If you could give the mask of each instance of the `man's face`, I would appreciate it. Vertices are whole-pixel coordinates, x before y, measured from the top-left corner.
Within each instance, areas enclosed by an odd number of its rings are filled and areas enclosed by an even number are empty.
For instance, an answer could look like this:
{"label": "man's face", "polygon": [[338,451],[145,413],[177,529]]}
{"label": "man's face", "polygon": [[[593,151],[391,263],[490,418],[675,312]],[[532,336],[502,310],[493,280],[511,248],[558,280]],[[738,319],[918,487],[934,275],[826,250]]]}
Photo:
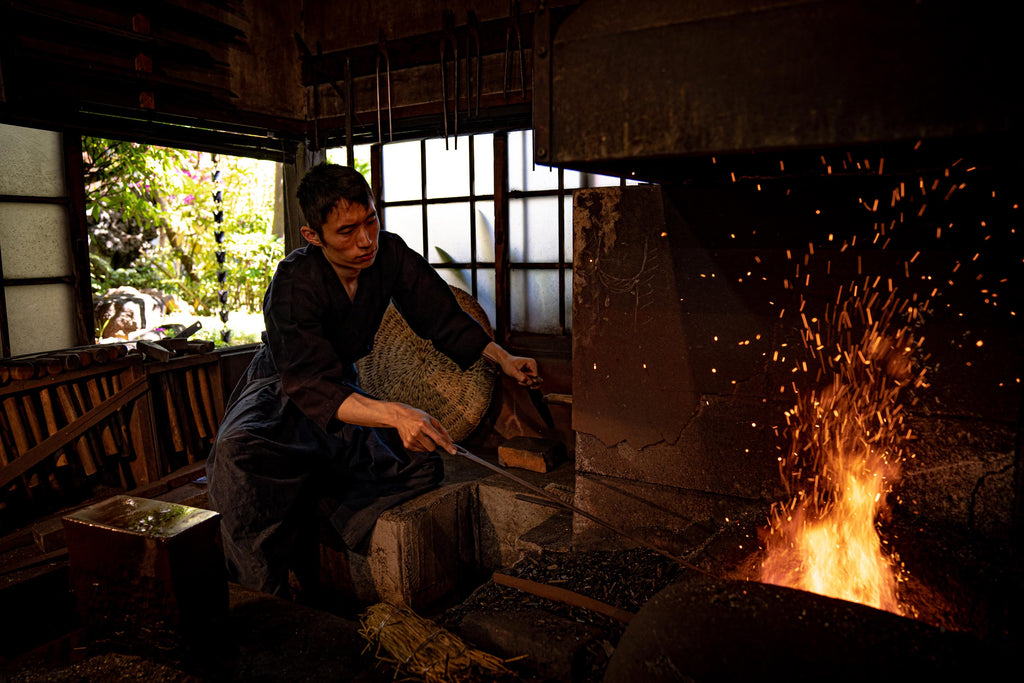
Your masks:
{"label": "man's face", "polygon": [[342,200],[330,212],[322,227],[322,237],[306,225],[301,230],[304,237],[312,244],[321,247],[328,260],[341,275],[356,275],[373,264],[377,253],[379,229],[376,212],[372,202],[367,206]]}

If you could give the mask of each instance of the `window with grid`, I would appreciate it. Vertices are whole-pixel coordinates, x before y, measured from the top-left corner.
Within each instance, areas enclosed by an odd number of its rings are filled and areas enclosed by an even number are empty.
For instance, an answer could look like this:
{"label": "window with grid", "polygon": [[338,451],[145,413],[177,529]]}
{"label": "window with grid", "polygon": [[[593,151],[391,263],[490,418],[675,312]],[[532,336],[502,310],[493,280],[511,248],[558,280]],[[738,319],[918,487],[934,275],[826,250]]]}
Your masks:
{"label": "window with grid", "polygon": [[[448,283],[470,292],[478,301],[494,324],[497,315],[495,205],[496,194],[502,193],[508,204],[509,298],[510,327],[513,332],[568,334],[571,330],[572,254],[572,191],[576,188],[623,184],[619,178],[591,175],[534,164],[532,131],[509,131],[505,150],[492,133],[458,137],[418,140],[383,144],[381,155],[383,198],[378,209],[384,229],[401,236],[410,247],[423,255]],[[495,158],[506,157],[508,185],[495,188]],[[370,153],[357,147],[354,152],[357,161]],[[343,162],[344,149],[337,158]]]}

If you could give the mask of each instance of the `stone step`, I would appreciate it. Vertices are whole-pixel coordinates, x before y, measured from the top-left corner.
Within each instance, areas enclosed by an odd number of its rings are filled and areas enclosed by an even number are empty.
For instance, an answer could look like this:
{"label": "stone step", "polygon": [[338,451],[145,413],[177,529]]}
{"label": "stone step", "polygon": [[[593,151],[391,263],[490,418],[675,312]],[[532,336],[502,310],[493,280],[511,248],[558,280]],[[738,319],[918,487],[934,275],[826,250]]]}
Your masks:
{"label": "stone step", "polygon": [[[478,465],[471,473],[460,467],[450,468],[444,485],[381,514],[371,535],[367,555],[362,555],[328,542],[320,543],[320,586],[338,600],[352,599],[363,604],[381,601],[404,604],[422,611],[457,593],[463,593],[487,577],[492,570],[513,565],[526,552],[538,549],[545,534],[564,548],[569,543],[565,534],[571,531],[571,521],[562,516],[548,528],[538,528],[559,513],[557,506],[531,501],[522,486]],[[550,486],[564,495],[572,489],[573,469],[565,462],[555,470],[544,474],[515,470],[516,475],[538,487]],[[564,529],[561,537],[554,531],[560,526]]]}

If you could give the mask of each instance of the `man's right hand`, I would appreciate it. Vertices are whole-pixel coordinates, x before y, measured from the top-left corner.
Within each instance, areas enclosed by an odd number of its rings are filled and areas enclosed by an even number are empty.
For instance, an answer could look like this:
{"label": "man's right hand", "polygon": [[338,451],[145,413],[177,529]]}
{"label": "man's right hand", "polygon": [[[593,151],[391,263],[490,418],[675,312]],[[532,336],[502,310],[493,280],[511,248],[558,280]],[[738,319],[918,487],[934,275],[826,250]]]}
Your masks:
{"label": "man's right hand", "polygon": [[402,439],[404,445],[409,451],[426,452],[432,452],[437,448],[441,448],[453,456],[456,452],[454,443],[447,431],[439,421],[424,411],[402,403],[394,403],[397,415],[395,427]]}
{"label": "man's right hand", "polygon": [[354,392],[344,400],[338,408],[335,415],[338,420],[345,423],[372,427],[391,427],[397,430],[406,449],[416,452],[431,452],[440,447],[450,454],[456,454],[455,445],[447,431],[438,420],[424,411],[399,402],[380,401]]}

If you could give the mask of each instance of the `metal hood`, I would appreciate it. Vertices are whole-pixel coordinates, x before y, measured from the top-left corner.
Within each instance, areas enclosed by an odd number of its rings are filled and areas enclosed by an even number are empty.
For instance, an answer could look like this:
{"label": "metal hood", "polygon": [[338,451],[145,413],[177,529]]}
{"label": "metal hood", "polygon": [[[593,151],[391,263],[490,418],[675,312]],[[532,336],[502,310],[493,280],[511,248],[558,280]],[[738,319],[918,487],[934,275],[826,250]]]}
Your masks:
{"label": "metal hood", "polygon": [[1012,45],[1010,3],[921,0],[629,0],[587,0],[557,25],[541,3],[535,26],[535,158],[541,163],[656,180],[679,174],[680,159],[792,150],[809,150],[923,140],[997,136],[1004,141],[1020,121],[1021,107],[1013,82],[1020,63]]}

